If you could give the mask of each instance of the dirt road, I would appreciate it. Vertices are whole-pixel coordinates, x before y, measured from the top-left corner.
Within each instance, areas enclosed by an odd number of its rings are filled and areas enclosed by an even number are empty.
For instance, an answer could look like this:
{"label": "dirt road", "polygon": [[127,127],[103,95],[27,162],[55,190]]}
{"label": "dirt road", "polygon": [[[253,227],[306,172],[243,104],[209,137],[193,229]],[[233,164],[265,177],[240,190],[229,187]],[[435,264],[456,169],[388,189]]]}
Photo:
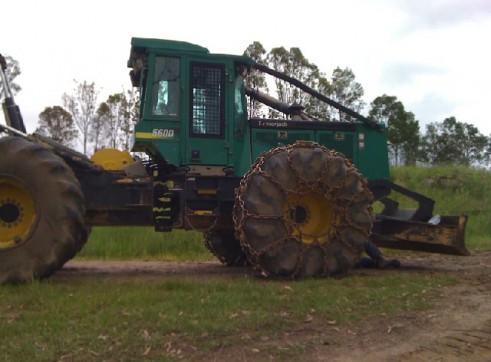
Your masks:
{"label": "dirt road", "polygon": [[[460,257],[426,254],[416,254],[400,257],[403,267],[399,270],[390,271],[368,270],[356,270],[352,273],[438,273],[442,272],[453,276],[459,283],[441,288],[442,297],[432,309],[424,312],[402,313],[394,317],[368,319],[361,325],[334,328],[330,326],[317,326],[309,330],[297,331],[293,334],[285,334],[283,338],[275,343],[288,345],[294,339],[304,341],[309,347],[309,351],[301,359],[310,361],[491,361],[491,251],[475,253],[468,257]],[[227,274],[218,262],[150,262],[130,261],[126,262],[71,261],[58,274],[63,277],[77,276],[87,274],[138,275],[142,277],[188,276],[205,277],[221,275],[228,277],[241,276],[252,271],[241,268],[227,268]],[[214,360],[225,360],[230,356],[237,356],[235,349],[245,346],[235,346],[229,351],[221,351],[220,356],[213,356]],[[321,342],[336,339],[336,344]],[[262,355],[261,359],[268,360],[268,356]]]}

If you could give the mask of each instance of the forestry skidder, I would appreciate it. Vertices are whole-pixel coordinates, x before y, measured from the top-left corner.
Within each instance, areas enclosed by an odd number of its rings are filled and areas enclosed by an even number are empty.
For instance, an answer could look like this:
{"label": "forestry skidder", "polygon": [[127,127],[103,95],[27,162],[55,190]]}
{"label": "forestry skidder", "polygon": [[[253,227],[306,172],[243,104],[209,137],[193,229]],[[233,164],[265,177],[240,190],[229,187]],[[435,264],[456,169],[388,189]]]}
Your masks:
{"label": "forestry skidder", "polygon": [[[184,42],[134,38],[128,63],[132,84],[140,90],[141,103],[140,120],[135,126],[133,151],[147,153],[148,160],[134,160],[128,152],[109,149],[99,151],[91,159],[38,134],[27,134],[4,72],[6,65],[3,60],[1,75],[7,124],[0,127],[7,136],[0,138],[0,283],[17,282],[50,276],[83,247],[92,226],[117,225],[153,225],[156,231],[170,231],[177,228],[203,231],[205,245],[225,264],[231,266],[249,263],[263,274],[293,278],[322,276],[346,273],[363,251],[366,239],[371,238],[378,246],[466,255],[464,236],[466,217],[442,216],[439,224],[430,223],[434,202],[428,198],[390,182],[386,130],[384,126],[357,113],[318,93],[297,80],[256,63],[248,57],[212,54],[205,48]],[[310,120],[302,106],[285,104],[246,86],[244,81],[251,69],[262,71],[288,82],[349,116],[351,122]],[[250,119],[247,115],[246,95],[288,115],[289,119]],[[395,192],[413,200],[415,210],[399,210],[398,203],[391,198]],[[381,204],[380,213],[372,214],[373,202]]]}

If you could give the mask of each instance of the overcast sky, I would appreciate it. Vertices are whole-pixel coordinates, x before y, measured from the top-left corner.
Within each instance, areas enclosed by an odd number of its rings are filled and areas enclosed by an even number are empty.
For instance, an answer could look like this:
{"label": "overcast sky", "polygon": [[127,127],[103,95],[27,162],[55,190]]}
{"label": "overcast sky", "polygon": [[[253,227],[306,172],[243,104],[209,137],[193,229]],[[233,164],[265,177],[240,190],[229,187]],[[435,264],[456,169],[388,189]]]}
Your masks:
{"label": "overcast sky", "polygon": [[440,122],[446,117],[455,116],[458,121],[475,124],[484,135],[491,135],[491,118],[489,107],[491,100],[491,0],[329,0],[275,1],[271,0],[221,1],[169,0],[97,1],[16,0],[2,3],[0,10],[0,53],[11,56],[19,61],[22,73],[16,80],[23,90],[16,97],[29,131],[35,130],[39,113],[47,106],[61,105],[61,94],[73,90],[73,80],[93,82],[101,89],[99,101],[104,101],[108,95],[131,87],[126,64],[129,54],[131,37],[146,37],[187,41],[207,47],[213,53],[241,54],[251,42],[260,41],[267,50],[279,46],[300,48],[304,56],[329,75],[336,66],[351,68],[365,91],[364,101],[369,104],[375,97],[385,94],[396,96],[419,120],[423,131],[429,122]]}

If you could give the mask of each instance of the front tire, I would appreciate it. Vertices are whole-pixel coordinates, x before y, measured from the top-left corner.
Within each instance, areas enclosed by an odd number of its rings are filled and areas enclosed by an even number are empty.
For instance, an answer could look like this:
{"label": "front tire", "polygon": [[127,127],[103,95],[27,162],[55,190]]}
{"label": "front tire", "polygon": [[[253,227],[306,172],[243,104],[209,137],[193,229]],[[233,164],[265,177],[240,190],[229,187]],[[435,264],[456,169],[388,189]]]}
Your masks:
{"label": "front tire", "polygon": [[373,218],[371,209],[372,197],[366,181],[351,163],[343,156],[313,142],[302,141],[291,145],[274,149],[261,155],[251,167],[250,171],[244,176],[237,190],[234,211],[234,221],[241,245],[248,255],[253,266],[266,276],[272,275],[292,278],[319,277],[346,273],[360,256],[371,231]]}
{"label": "front tire", "polygon": [[47,277],[59,269],[81,249],[88,237],[88,231],[84,223],[85,208],[84,199],[79,182],[70,168],[62,159],[46,148],[18,137],[6,137],[0,139],[0,283],[17,283]]}

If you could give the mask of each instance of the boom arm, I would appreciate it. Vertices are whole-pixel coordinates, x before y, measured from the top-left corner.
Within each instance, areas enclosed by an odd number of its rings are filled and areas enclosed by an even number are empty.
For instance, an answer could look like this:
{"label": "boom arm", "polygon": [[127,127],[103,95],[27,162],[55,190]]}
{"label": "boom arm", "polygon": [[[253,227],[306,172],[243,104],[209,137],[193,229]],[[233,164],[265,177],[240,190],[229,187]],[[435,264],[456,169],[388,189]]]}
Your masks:
{"label": "boom arm", "polygon": [[256,89],[245,86],[245,94],[254,99],[276,110],[288,115],[292,116],[292,120],[295,116],[303,120],[311,120],[303,111],[304,107],[300,105],[296,104],[288,104],[277,99]]}

